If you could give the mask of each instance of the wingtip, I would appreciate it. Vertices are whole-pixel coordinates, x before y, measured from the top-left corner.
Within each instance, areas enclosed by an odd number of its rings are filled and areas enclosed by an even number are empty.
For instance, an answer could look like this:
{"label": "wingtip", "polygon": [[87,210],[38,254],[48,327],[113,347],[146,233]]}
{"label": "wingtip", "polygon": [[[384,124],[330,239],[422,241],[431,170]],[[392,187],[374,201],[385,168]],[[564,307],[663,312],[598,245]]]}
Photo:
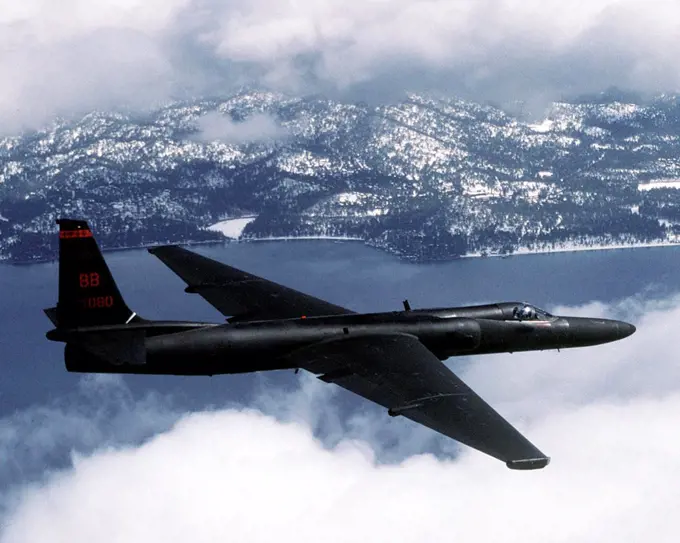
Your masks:
{"label": "wingtip", "polygon": [[545,468],[550,462],[550,457],[538,457],[540,458],[526,459],[514,460],[506,462],[507,468],[515,470],[532,470]]}

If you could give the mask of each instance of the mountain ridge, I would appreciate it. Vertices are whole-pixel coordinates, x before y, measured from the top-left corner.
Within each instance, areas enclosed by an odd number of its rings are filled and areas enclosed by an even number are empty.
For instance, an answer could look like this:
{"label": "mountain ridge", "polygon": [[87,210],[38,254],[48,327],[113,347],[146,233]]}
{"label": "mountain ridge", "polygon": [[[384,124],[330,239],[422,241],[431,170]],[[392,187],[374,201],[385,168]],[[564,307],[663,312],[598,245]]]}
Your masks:
{"label": "mountain ridge", "polygon": [[412,94],[395,104],[372,105],[340,102],[317,97],[295,97],[260,91],[244,91],[234,96],[173,103],[144,114],[93,112],[75,121],[61,121],[34,133],[0,139],[0,258],[19,262],[56,256],[55,218],[70,215],[89,219],[105,248],[171,243],[218,241],[226,238],[207,228],[228,218],[256,217],[244,227],[240,239],[334,236],[356,238],[409,259],[427,261],[454,258],[468,254],[499,254],[573,246],[673,243],[680,239],[680,193],[674,184],[680,177],[680,98],[663,94],[646,103],[617,101],[621,96],[553,103],[544,119],[530,122],[494,106],[457,99]]}

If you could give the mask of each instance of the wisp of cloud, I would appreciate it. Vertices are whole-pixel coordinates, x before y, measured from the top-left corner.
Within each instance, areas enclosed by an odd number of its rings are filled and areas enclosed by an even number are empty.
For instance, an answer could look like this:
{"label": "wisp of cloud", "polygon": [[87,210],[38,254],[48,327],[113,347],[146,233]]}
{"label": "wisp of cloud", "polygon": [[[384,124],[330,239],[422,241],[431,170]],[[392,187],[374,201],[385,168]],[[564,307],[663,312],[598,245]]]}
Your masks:
{"label": "wisp of cloud", "polygon": [[[71,467],[46,474],[40,481],[13,488],[1,525],[0,543],[100,541],[299,541],[449,541],[452,536],[473,541],[578,542],[675,541],[680,523],[674,512],[679,496],[680,454],[675,429],[680,418],[680,359],[672,340],[680,322],[680,297],[662,301],[627,300],[613,306],[591,305],[585,308],[561,308],[559,312],[625,315],[638,325],[638,332],[626,341],[593,348],[473,358],[462,377],[554,459],[544,471],[516,472],[482,454],[463,447],[453,458],[413,453],[396,462],[384,462],[381,443],[388,418],[381,409],[363,409],[347,418],[334,413],[336,396],[345,393],[306,377],[297,391],[260,391],[253,406],[186,414],[168,431],[162,426],[177,415],[170,402],[145,400],[137,406],[143,429],[152,427],[149,418],[161,421],[158,434],[140,444],[121,435],[118,446],[102,437],[102,446],[86,454],[74,455]],[[432,434],[413,433],[414,424],[397,418],[389,422],[391,438],[414,442],[425,452]],[[90,380],[87,386],[112,387],[129,407],[129,400],[118,380]],[[48,450],[55,426],[36,424],[44,439],[32,445]],[[7,446],[1,451],[8,460],[21,463],[16,447]],[[133,407],[124,409],[132,427],[140,427]],[[2,421],[6,432],[18,424],[16,417]]]}
{"label": "wisp of cloud", "polygon": [[288,134],[285,128],[274,120],[271,116],[264,114],[255,114],[240,122],[236,122],[217,111],[211,111],[198,119],[198,132],[193,138],[206,142],[217,141],[236,145],[284,139]]}

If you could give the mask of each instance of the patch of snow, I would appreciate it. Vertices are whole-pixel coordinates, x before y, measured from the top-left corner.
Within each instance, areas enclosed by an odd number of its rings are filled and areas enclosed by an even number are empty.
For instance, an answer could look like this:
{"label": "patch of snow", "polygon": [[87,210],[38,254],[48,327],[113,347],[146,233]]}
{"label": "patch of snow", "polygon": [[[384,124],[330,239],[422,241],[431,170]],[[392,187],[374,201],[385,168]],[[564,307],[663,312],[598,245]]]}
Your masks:
{"label": "patch of snow", "polygon": [[383,209],[377,208],[375,209],[367,210],[366,213],[367,216],[381,216],[387,214],[387,211]]}
{"label": "patch of snow", "polygon": [[0,215],[0,222],[7,222],[10,220],[8,219],[1,214]]}
{"label": "patch of snow", "polygon": [[337,201],[344,204],[346,203],[350,204],[354,204],[359,203],[360,197],[358,193],[342,193],[337,195]]}
{"label": "patch of snow", "polygon": [[207,227],[207,230],[221,232],[226,238],[237,239],[242,235],[243,231],[247,225],[255,220],[257,217],[244,217],[233,219],[227,219],[219,222]]}
{"label": "patch of snow", "polygon": [[641,108],[636,104],[631,103],[613,102],[615,103],[608,104],[600,108],[598,112],[600,116],[606,119],[611,120],[629,119],[635,116]]}
{"label": "patch of snow", "polygon": [[535,124],[528,124],[528,128],[534,131],[534,132],[543,133],[549,132],[553,127],[555,121],[548,119],[544,119],[541,123]]}
{"label": "patch of snow", "polygon": [[680,188],[680,180],[675,180],[669,179],[667,180],[661,180],[638,184],[637,191],[648,191],[650,190],[667,188],[678,189]]}
{"label": "patch of snow", "polygon": [[503,194],[501,188],[495,184],[488,184],[482,181],[474,180],[466,180],[461,183],[463,191],[463,195],[473,198],[480,199],[485,199],[495,197],[499,197]]}
{"label": "patch of snow", "polygon": [[520,192],[522,198],[532,203],[537,203],[542,192],[549,190],[550,185],[539,181],[518,181],[513,183],[513,188]]}
{"label": "patch of snow", "polygon": [[602,144],[595,142],[597,143],[593,143],[589,146],[593,149],[598,150],[612,149],[612,145],[608,144]]}

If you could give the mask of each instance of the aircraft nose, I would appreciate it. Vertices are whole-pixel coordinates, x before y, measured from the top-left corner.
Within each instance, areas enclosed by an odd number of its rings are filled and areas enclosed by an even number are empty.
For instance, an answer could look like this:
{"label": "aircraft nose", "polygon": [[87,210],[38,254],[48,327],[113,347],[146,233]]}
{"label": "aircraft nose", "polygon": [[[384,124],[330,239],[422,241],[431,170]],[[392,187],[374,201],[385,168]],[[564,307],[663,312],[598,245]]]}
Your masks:
{"label": "aircraft nose", "polygon": [[576,318],[569,318],[569,327],[572,339],[576,345],[580,345],[584,346],[601,344],[619,340],[628,337],[636,331],[636,327],[626,322],[606,319]]}
{"label": "aircraft nose", "polygon": [[622,339],[628,337],[634,333],[635,333],[636,329],[634,325],[621,321],[617,321],[618,335],[619,335],[618,339]]}
{"label": "aircraft nose", "polygon": [[592,328],[589,334],[595,339],[599,339],[602,343],[620,340],[632,335],[637,330],[634,326],[628,323],[621,321],[612,320],[592,319],[590,325]]}

